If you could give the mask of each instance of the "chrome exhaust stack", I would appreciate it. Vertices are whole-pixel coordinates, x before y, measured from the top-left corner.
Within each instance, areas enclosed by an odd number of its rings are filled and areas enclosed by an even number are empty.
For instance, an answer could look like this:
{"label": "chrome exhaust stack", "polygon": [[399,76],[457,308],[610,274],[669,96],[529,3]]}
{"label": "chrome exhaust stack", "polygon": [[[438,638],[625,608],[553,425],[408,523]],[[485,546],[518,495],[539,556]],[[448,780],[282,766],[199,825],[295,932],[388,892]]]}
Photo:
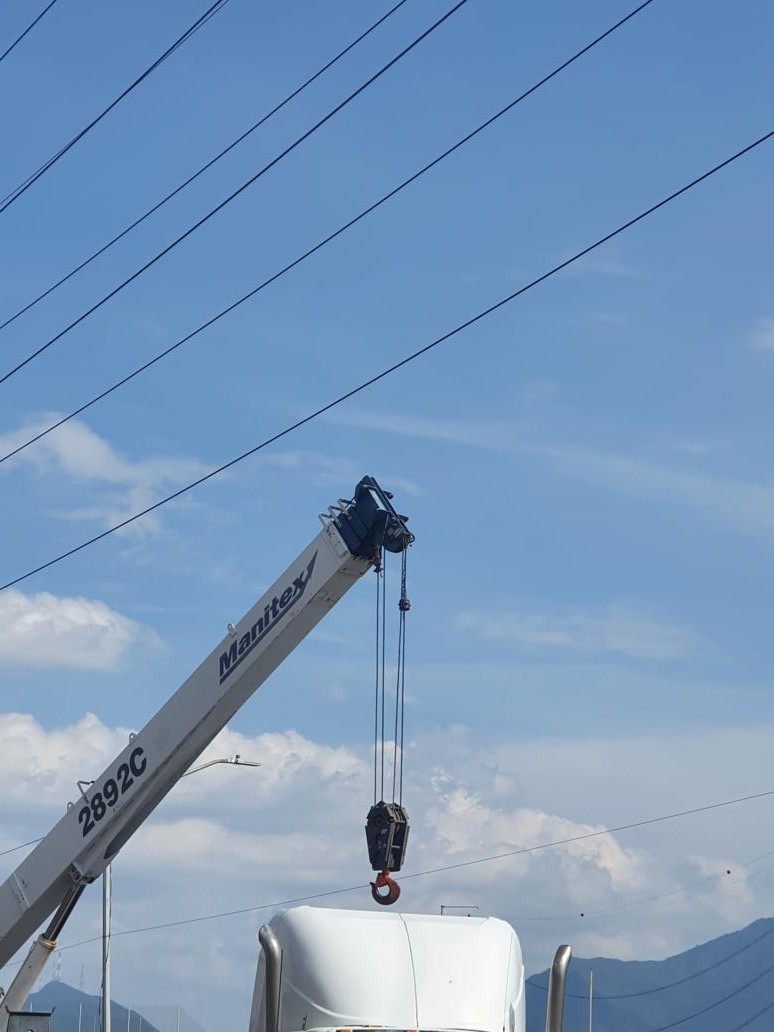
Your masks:
{"label": "chrome exhaust stack", "polygon": [[260,1018],[257,1006],[262,988],[265,1010],[265,1032],[280,1032],[280,1009],[282,958],[282,947],[273,929],[268,925],[263,925],[259,931],[259,942],[263,951],[265,978],[263,986],[259,986],[256,980],[250,1024],[250,1032],[258,1032]]}
{"label": "chrome exhaust stack", "polygon": [[570,945],[561,945],[557,949],[551,969],[549,978],[545,1028],[547,1032],[562,1032],[567,972],[572,954]]}

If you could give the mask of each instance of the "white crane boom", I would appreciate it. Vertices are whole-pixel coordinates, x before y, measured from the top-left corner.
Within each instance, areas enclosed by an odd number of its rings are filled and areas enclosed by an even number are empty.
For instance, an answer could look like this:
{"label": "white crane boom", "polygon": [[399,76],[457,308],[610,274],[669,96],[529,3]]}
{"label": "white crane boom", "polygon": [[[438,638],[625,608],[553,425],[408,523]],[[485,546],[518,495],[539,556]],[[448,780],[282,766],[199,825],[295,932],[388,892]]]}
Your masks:
{"label": "white crane boom", "polygon": [[324,528],[229,633],[91,785],[0,887],[0,968],[56,909],[55,917],[33,946],[25,964],[0,1007],[0,1029],[4,1028],[6,1012],[20,1008],[85,884],[92,883],[234,714],[331,608],[379,558],[382,548],[402,552],[414,538],[374,478],[366,477],[358,484],[353,501],[341,500],[320,518]]}

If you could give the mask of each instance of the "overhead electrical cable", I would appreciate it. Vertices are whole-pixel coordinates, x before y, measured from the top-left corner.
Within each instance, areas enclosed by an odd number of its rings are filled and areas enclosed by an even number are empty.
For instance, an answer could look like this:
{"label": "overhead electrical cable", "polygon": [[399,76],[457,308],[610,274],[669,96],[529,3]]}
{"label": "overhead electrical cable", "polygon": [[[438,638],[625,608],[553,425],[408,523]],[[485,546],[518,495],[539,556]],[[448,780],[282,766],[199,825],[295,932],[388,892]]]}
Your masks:
{"label": "overhead electrical cable", "polygon": [[[598,918],[616,914],[623,910],[649,905],[648,904],[684,894],[692,889],[717,881],[726,879],[738,870],[749,867],[770,856],[774,855],[774,851],[768,851],[748,861],[734,865],[734,871],[725,869],[723,873],[710,875],[685,884],[665,892],[619,903],[613,906],[598,910],[584,910],[580,913],[576,912],[572,914],[566,913],[535,917],[520,915],[520,921],[566,921],[578,918]],[[768,867],[749,876],[748,880],[755,878],[773,869]]]}
{"label": "overhead electrical cable", "polygon": [[442,873],[527,854],[559,846],[619,833],[715,810],[744,802],[754,801],[774,795],[774,789],[763,792],[667,814],[598,830],[587,832],[535,846],[519,848],[468,861],[462,861],[439,868],[411,874],[402,874],[402,880],[421,877],[431,874]]}
{"label": "overhead electrical cable", "polygon": [[34,351],[0,378],[0,383],[4,382],[49,348],[101,307],[201,227],[305,141],[348,105],[466,4],[469,0],[458,0],[455,4],[430,26],[318,121],[217,205],[127,278],[49,340]]}
{"label": "overhead electrical cable", "polygon": [[760,146],[774,136],[774,130],[771,130],[703,173],[558,264],[435,339],[257,444],[239,455],[133,515],[79,544],[0,585],[0,591],[9,588],[70,557],[203,484],[331,410],[434,349],[573,264]]}
{"label": "overhead electrical cable", "polygon": [[774,1009],[774,1001],[770,1003],[740,1024],[734,1027],[730,1032],[741,1032],[752,1024],[756,1020],[773,1009]]}
{"label": "overhead electrical cable", "polygon": [[0,56],[0,62],[2,62],[40,21],[49,10],[53,7],[57,0],[49,0],[49,2],[39,14],[35,18],[8,47]]}
{"label": "overhead electrical cable", "polygon": [[731,999],[733,999],[754,984],[758,982],[768,974],[774,971],[774,964],[772,964],[757,975],[720,999],[705,1007],[682,1018],[672,1022],[647,1031],[650,1032],[666,1032],[705,1014]]}
{"label": "overhead electrical cable", "polygon": [[258,129],[353,49],[408,1],[400,0],[396,4],[297,88],[217,154],[114,237],[0,324],[0,331],[8,326],[69,280],[151,216]]}
{"label": "overhead electrical cable", "polygon": [[0,201],[0,214],[22,195],[115,108],[127,96],[149,76],[215,14],[225,6],[228,0],[216,0],[213,4],[146,69],[97,116],[14,189]]}
{"label": "overhead electrical cable", "polygon": [[369,215],[471,140],[614,32],[654,1],[646,0],[637,7],[497,112],[364,210],[252,289],[186,335],[66,415],[62,417],[0,457],[0,464],[17,454],[121,388],[205,330],[229,314]]}
{"label": "overhead electrical cable", "polygon": [[[381,648],[381,597],[382,591],[381,578],[377,578],[377,627],[379,628],[377,642],[377,687],[375,695],[374,748],[374,799],[378,799],[378,735],[379,721],[378,714],[381,696],[379,675]],[[518,919],[521,924],[527,921],[570,921],[577,917],[577,913],[548,916],[537,916],[520,914]],[[682,980],[650,990],[616,996],[607,996],[603,994],[595,994],[595,999],[622,999],[656,992],[682,983]],[[713,875],[706,879],[685,884],[667,895],[685,892],[710,880],[718,880],[722,875]],[[0,857],[7,855],[36,844],[44,840],[42,836],[0,852]],[[751,860],[735,865],[735,869],[739,869],[749,867],[772,853],[768,852]],[[725,959],[731,959],[759,941],[755,939]],[[712,969],[714,965],[686,977],[686,982]],[[651,901],[659,899],[663,896],[651,896],[635,902],[644,905]],[[534,977],[526,980],[535,987],[545,991],[547,987],[535,982]],[[624,904],[603,913],[609,913],[627,908],[630,904]],[[772,933],[774,928],[760,935],[761,940]],[[577,998],[587,999],[587,994],[577,994]],[[401,695],[405,695],[405,688],[401,689]],[[756,874],[768,872],[769,868]],[[402,739],[399,749],[403,749]],[[401,734],[404,729],[401,723]],[[754,873],[750,878],[758,876]]]}
{"label": "overhead electrical cable", "polygon": [[[628,902],[623,902],[615,906],[598,910],[584,911],[584,916],[593,918],[604,917],[624,909],[630,909],[676,897],[696,888],[715,882],[725,880],[732,874],[732,870],[727,870],[720,874],[710,875],[674,889]],[[735,869],[745,868],[773,853],[769,852],[748,862],[736,865]]]}
{"label": "overhead electrical cable", "polygon": [[34,845],[43,840],[42,837],[40,837],[4,850],[0,852],[0,857],[2,857],[11,854],[29,846]]}
{"label": "overhead electrical cable", "polygon": [[[773,789],[734,798],[598,830],[487,856],[403,875],[403,880],[420,878],[492,862],[505,858],[536,853],[561,846],[679,819],[774,796]],[[144,933],[256,912],[361,890],[368,887],[368,882],[343,888],[327,890],[291,899],[273,902],[130,929],[112,932],[112,937]],[[97,941],[101,941],[101,935],[64,946],[60,950],[71,949]],[[6,967],[17,966],[23,961],[9,962]],[[657,1029],[650,1032],[665,1032],[665,1029]]]}
{"label": "overhead electrical cable", "polygon": [[[634,992],[618,994],[600,994],[594,991],[594,1002],[602,1000],[627,1000],[655,994],[687,983],[724,965],[767,938],[774,933],[774,925],[756,938],[711,964],[686,976],[668,983],[648,989]],[[532,977],[525,980],[533,987],[547,992],[548,986],[534,981]],[[588,993],[568,993],[566,997],[587,1000]]]}

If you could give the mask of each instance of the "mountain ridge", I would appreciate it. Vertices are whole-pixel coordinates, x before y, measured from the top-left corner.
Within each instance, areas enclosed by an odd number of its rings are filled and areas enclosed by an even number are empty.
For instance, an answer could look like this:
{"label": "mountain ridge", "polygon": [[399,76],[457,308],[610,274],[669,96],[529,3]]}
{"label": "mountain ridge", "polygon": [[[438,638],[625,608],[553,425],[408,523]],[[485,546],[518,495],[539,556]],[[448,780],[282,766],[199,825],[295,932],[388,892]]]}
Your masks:
{"label": "mountain ridge", "polygon": [[[588,988],[590,971],[594,972],[593,1032],[666,1032],[671,1029],[694,1032],[770,1032],[774,1027],[774,918],[767,917],[661,960],[623,960],[601,957],[573,957],[568,973],[564,1028],[570,1032],[588,1028]],[[80,1032],[99,1032],[100,1000],[62,982],[53,981],[29,998],[30,1009],[53,1010],[52,1032],[78,1032],[80,1018]],[[544,1032],[548,974],[547,970],[531,976],[526,982],[527,1032]],[[139,1009],[130,1009],[112,1001],[111,1018],[115,1032],[167,1032],[166,1022],[151,1023]],[[183,1011],[184,1020],[179,1032],[201,1032]]]}
{"label": "mountain ridge", "polygon": [[[594,971],[593,1032],[659,1032],[685,1026],[686,1032],[733,1032],[743,1021],[746,1032],[771,1032],[774,1022],[774,918],[761,918],[744,927],[661,960],[627,961],[604,958],[573,958],[568,974],[565,1013],[566,1028],[588,1028],[589,971]],[[548,970],[530,977],[527,983],[527,1032],[542,1032],[544,1026]]]}

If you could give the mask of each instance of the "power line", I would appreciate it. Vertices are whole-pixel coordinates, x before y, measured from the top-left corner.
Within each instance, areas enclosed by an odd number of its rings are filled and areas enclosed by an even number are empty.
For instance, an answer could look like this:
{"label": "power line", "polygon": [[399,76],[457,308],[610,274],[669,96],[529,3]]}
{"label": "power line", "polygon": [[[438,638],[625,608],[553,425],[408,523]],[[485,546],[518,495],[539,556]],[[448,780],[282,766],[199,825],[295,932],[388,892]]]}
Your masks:
{"label": "power line", "polygon": [[432,350],[493,313],[587,255],[769,140],[774,134],[773,129],[689,182],[539,276],[445,333],[351,389],[215,469],[124,520],[74,547],[1,585],[0,591],[13,586],[81,551],[199,486],[324,414]]}
{"label": "power line", "polygon": [[[737,957],[774,933],[774,924],[755,939],[708,966],[689,975],[668,983],[648,989],[629,993],[603,995],[594,993],[594,1001],[605,1000],[626,1000],[654,994],[685,984],[724,965]],[[588,993],[567,993],[567,998],[588,1000]],[[536,982],[530,978],[526,981],[535,988],[547,992],[547,986]]]}
{"label": "power line", "polygon": [[[145,933],[179,927],[202,922],[242,915],[259,911],[294,905],[337,895],[341,895],[370,888],[368,882],[344,888],[324,891],[284,900],[212,914],[117,931],[111,930],[111,938],[122,936]],[[70,950],[102,940],[101,935],[56,948],[58,952]],[[25,960],[7,962],[4,968],[19,967]]]}
{"label": "power line", "polygon": [[53,6],[58,0],[51,0],[37,16],[8,47],[0,56],[0,63],[4,60],[26,36],[38,23]]}
{"label": "power line", "polygon": [[77,408],[0,457],[0,463],[9,459],[127,384],[196,336],[210,327],[293,269],[365,218],[475,137],[613,33],[649,5],[654,0],[646,0],[506,105],[432,160],[350,220],[232,303],[189,333]]}
{"label": "power line", "polygon": [[468,2],[468,0],[458,0],[453,6],[407,46],[318,121],[216,206],[126,279],[44,344],[39,347],[0,378],[0,383],[4,382],[63,337],[141,275],[219,212],[342,110]]}
{"label": "power line", "polygon": [[[601,912],[605,914],[612,913],[632,906],[641,905],[679,893],[685,892],[698,885],[704,884],[709,881],[718,880],[722,875],[712,875],[707,878],[682,886],[668,893],[661,894],[657,896],[645,897],[632,903],[625,903]],[[642,995],[646,995],[652,992],[657,992],[662,990],[682,983],[682,981],[689,981],[693,978],[710,970],[712,970],[712,966],[680,980],[654,989],[621,996],[608,996],[595,994],[595,999],[622,999]],[[530,921],[566,921],[571,920],[578,915],[572,914],[565,914],[563,915],[556,915],[549,917],[542,917],[526,915],[519,915],[519,923]],[[11,854],[25,848],[38,843],[42,841],[44,836],[37,838],[10,848],[0,853],[0,857]],[[747,862],[735,865],[737,869],[748,867],[771,854],[771,852],[767,852]],[[732,959],[737,953],[742,952],[758,941],[757,939],[751,943],[735,953],[730,955],[727,959]],[[534,982],[530,978],[528,981],[537,988],[542,989],[546,991],[547,987]],[[571,997],[575,995],[578,998],[587,999],[586,994],[576,994],[568,993],[567,995]],[[766,932],[761,937],[762,939],[771,932]],[[580,916],[596,916],[593,914],[586,914]],[[210,918],[197,918],[196,920],[205,920]],[[611,834],[613,831],[621,829],[610,829]],[[735,800],[731,802],[744,801],[742,800]],[[234,913],[241,913],[244,911],[237,911]],[[757,872],[758,874],[763,873],[769,868],[762,872]],[[250,910],[261,908],[248,908]],[[348,890],[335,890],[338,891],[350,891]],[[225,915],[213,915],[216,917]],[[722,805],[729,805],[724,802]],[[511,854],[503,854],[507,856]]]}
{"label": "power line", "polygon": [[218,11],[224,7],[228,0],[214,0],[216,1],[143,72],[107,106],[104,110],[69,141],[0,201],[0,214],[22,195],[105,117],[113,109],[182,45]]}
{"label": "power line", "polygon": [[700,1010],[668,1024],[649,1030],[649,1032],[665,1032],[705,1014],[720,1005],[735,997],[773,971],[774,971],[774,964],[772,964],[756,976],[740,986],[725,996]]}
{"label": "power line", "polygon": [[774,789],[762,792],[672,813],[577,835],[535,846],[515,849],[473,860],[460,862],[435,869],[412,874],[402,874],[402,880],[425,876],[429,874],[442,873],[530,853],[603,836],[641,828],[655,824],[715,810],[744,802],[753,801],[774,795]]}
{"label": "power line", "polygon": [[41,841],[43,837],[39,837],[0,852],[0,857],[2,857],[11,854],[29,846],[34,845]]}
{"label": "power line", "polygon": [[0,324],[0,330],[4,329],[87,266],[156,212],[264,124],[347,54],[408,1],[398,0],[398,2],[347,46],[273,108],[195,172],[100,248]]}
{"label": "power line", "polygon": [[774,1001],[757,1012],[751,1017],[734,1028],[730,1032],[742,1032],[742,1030],[748,1027],[754,1021],[766,1013],[774,1009]]}
{"label": "power line", "polygon": [[[733,872],[727,869],[724,873],[711,875],[688,883],[671,890],[654,895],[642,897],[599,910],[593,911],[585,910],[581,913],[567,914],[558,914],[547,916],[520,916],[521,921],[567,921],[578,917],[585,918],[596,918],[618,913],[622,910],[635,908],[685,893],[696,887],[712,882],[724,879]],[[735,865],[736,870],[749,867],[774,854],[774,851],[769,851],[748,861]],[[766,868],[761,871],[756,872],[749,877],[755,878],[773,868]]]}
{"label": "power line", "polygon": [[[479,865],[517,856],[530,854],[575,843],[712,811],[774,796],[773,789],[726,800],[597,830],[470,860],[402,875],[401,880],[415,879]],[[296,898],[242,908],[110,933],[113,937],[144,933],[245,914],[266,909],[270,909],[366,889],[368,882],[344,888],[328,890]],[[101,935],[61,947],[63,951],[101,940]],[[16,966],[23,961],[9,963],[5,967]],[[665,1029],[657,1029],[650,1032],[665,1032]]]}

